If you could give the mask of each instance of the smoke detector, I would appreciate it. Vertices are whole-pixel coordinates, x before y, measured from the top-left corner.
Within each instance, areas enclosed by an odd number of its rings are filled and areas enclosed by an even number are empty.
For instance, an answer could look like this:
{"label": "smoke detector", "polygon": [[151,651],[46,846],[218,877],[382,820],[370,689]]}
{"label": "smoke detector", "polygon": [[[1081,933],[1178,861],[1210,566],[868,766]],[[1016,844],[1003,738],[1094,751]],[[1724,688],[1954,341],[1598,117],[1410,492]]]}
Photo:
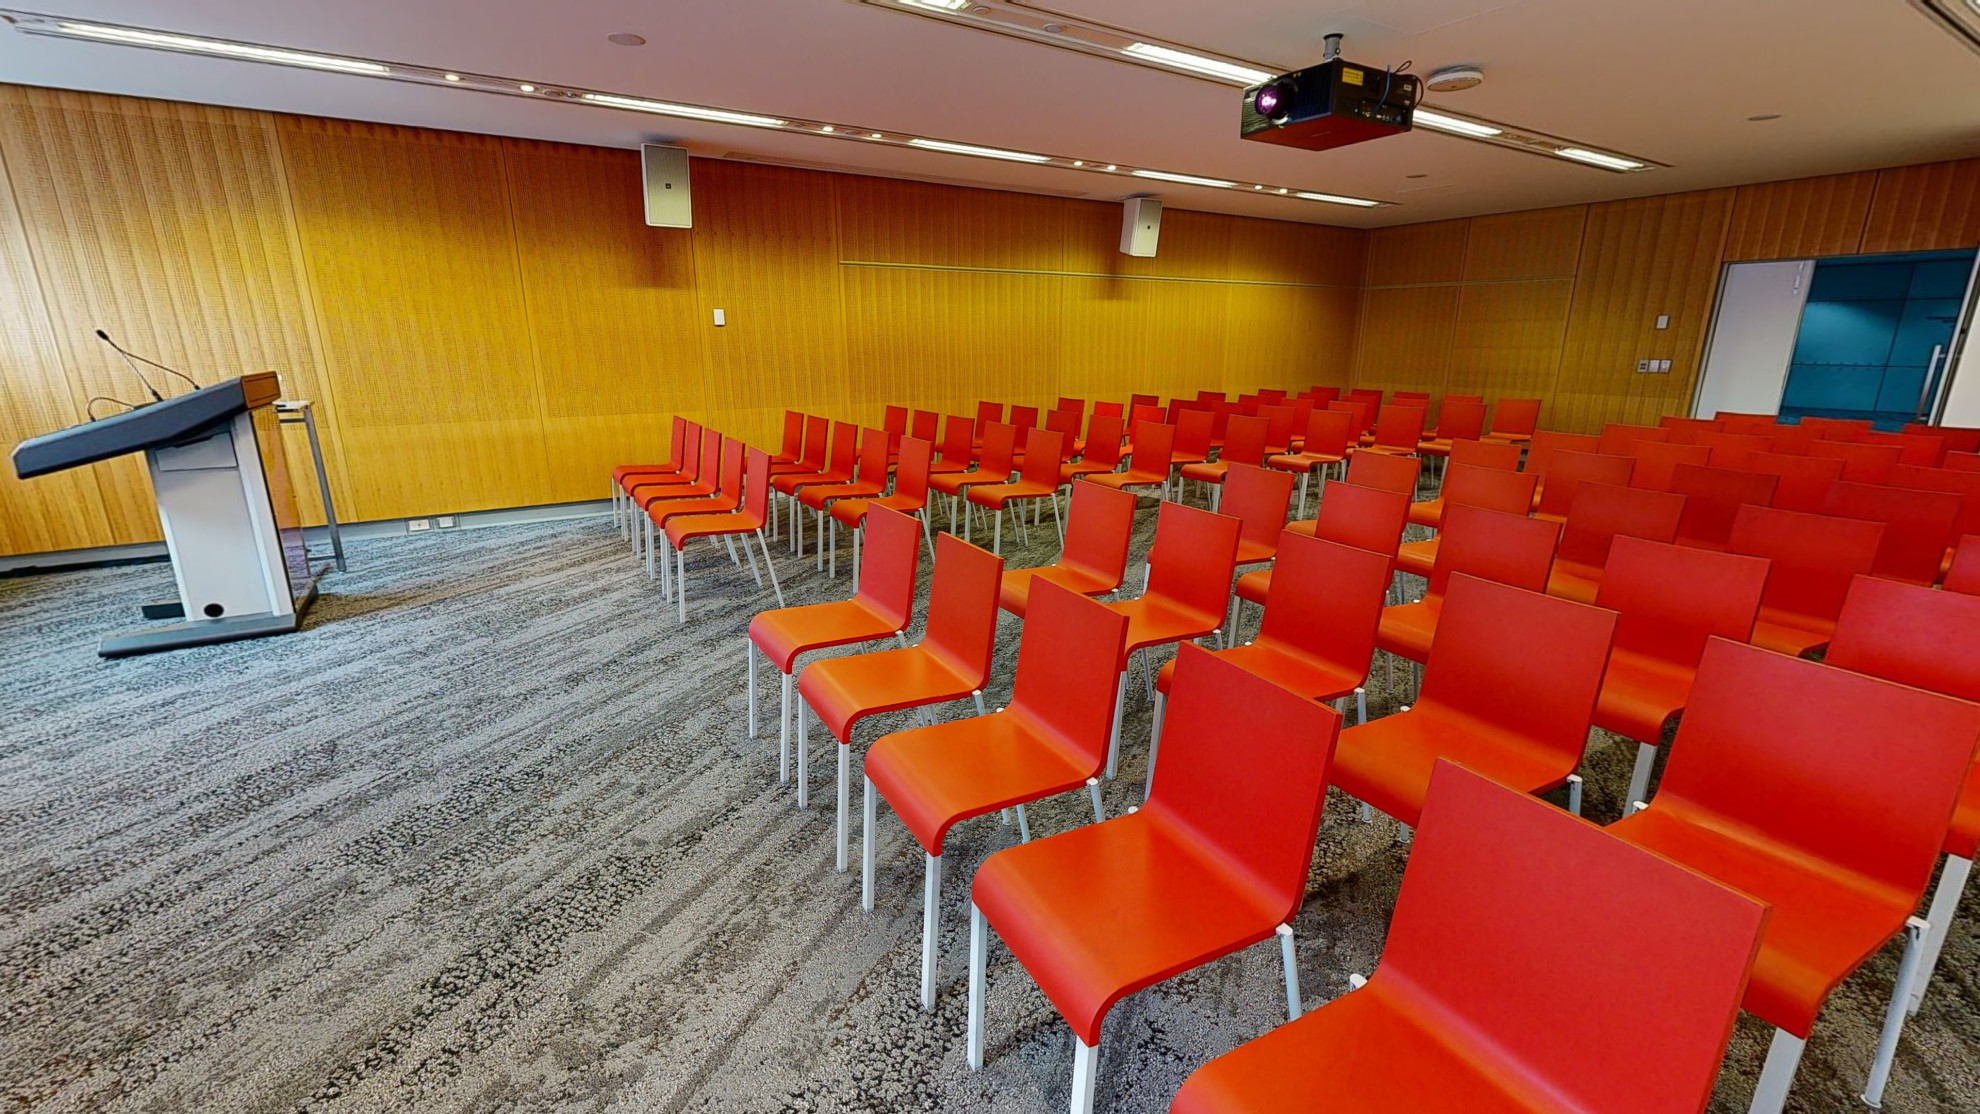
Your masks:
{"label": "smoke detector", "polygon": [[1424,85],[1430,92],[1446,93],[1464,90],[1478,86],[1485,79],[1481,69],[1475,66],[1458,65],[1445,67],[1431,73],[1425,80]]}

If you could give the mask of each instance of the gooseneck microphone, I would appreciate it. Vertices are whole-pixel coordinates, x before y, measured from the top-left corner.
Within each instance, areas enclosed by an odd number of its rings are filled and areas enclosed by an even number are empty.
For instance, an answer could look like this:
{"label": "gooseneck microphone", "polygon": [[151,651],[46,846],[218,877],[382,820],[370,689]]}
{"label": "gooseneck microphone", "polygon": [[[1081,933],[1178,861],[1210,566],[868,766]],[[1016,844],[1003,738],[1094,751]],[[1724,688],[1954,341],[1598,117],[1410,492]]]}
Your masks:
{"label": "gooseneck microphone", "polygon": [[164,402],[163,397],[136,366],[130,354],[115,343],[103,329],[99,328],[95,331],[97,336],[121,356],[128,367],[144,386],[155,402]]}
{"label": "gooseneck microphone", "polygon": [[133,359],[137,361],[166,372],[182,381],[195,390],[201,389],[201,385],[195,380],[178,370],[143,356],[132,353],[119,346],[103,329],[97,329],[97,335],[125,358],[127,363]]}

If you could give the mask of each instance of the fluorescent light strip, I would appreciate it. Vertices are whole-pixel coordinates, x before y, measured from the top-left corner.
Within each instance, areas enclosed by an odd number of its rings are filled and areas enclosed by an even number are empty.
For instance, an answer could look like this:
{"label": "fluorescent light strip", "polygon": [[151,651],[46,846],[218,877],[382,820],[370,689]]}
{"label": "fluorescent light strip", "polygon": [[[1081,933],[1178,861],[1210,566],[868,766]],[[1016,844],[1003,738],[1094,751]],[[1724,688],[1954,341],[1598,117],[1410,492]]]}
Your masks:
{"label": "fluorescent light strip", "polygon": [[380,75],[389,73],[389,66],[371,61],[156,32],[115,26],[63,21],[55,25],[60,32],[71,36],[179,52],[193,53],[317,69],[363,74]]}
{"label": "fluorescent light strip", "polygon": [[1601,152],[1575,147],[1556,148],[1554,153],[1559,157],[1613,170],[1622,171],[1632,171],[1644,169],[1645,163]]}
{"label": "fluorescent light strip", "polygon": [[1270,81],[1276,74],[1147,42],[1135,42],[1122,49],[1122,53],[1137,58],[1248,86]]}
{"label": "fluorescent light strip", "polygon": [[1301,191],[1292,195],[1301,199],[1358,207],[1375,207],[1381,203],[1364,199],[1322,193]]}
{"label": "fluorescent light strip", "polygon": [[1190,185],[1219,188],[1232,188],[1237,184],[1232,181],[1154,170],[1138,169],[1131,172],[1133,176],[1144,178]]}
{"label": "fluorescent light strip", "polygon": [[966,8],[972,0],[898,0],[899,3],[911,6],[946,12],[958,12]]}
{"label": "fluorescent light strip", "polygon": [[1026,163],[1048,163],[1052,161],[1051,156],[921,138],[914,138],[907,141],[907,145],[920,148],[953,154]]}
{"label": "fluorescent light strip", "polygon": [[1447,115],[1420,107],[1414,110],[1412,118],[1414,126],[1430,128],[1476,138],[1487,138],[1503,135],[1503,129]]}
{"label": "fluorescent light strip", "polygon": [[580,93],[580,99],[595,104],[656,114],[761,128],[780,128],[786,126],[787,120],[724,110],[655,101],[612,94]]}

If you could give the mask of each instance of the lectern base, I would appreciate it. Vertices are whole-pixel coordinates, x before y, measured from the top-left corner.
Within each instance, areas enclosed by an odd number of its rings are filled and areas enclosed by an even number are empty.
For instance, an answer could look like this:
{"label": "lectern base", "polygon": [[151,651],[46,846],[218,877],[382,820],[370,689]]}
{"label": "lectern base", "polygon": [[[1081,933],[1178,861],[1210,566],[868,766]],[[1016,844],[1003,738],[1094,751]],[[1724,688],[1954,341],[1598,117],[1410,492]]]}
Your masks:
{"label": "lectern base", "polygon": [[269,614],[194,620],[124,632],[106,637],[99,642],[98,655],[104,658],[117,658],[188,647],[292,633],[300,628],[302,617],[317,596],[314,577],[303,597],[297,600],[294,613],[286,615]]}

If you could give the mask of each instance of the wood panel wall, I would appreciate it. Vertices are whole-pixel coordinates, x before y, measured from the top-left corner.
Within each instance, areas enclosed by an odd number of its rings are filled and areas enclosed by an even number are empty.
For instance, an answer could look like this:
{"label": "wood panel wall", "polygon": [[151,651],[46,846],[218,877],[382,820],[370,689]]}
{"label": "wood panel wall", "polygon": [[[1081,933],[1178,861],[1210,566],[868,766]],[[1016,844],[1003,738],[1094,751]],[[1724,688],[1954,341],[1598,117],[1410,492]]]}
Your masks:
{"label": "wood panel wall", "polygon": [[[287,394],[317,403],[334,495],[346,520],[371,520],[602,498],[609,465],[663,453],[670,418],[683,413],[774,448],[787,406],[877,425],[890,402],[971,414],[978,398],[1048,405],[1061,394],[1094,398],[1348,381],[1365,263],[1364,232],[1170,210],[1157,259],[1121,257],[1117,205],[694,159],[695,229],[666,231],[643,225],[637,153],[0,85],[0,345],[0,446],[79,422],[96,396],[138,401],[142,389],[92,335],[96,327],[207,382],[251,369],[279,371]],[[0,475],[0,555],[155,541],[159,531],[142,467],[134,457],[25,483]],[[289,444],[292,469],[310,472],[300,433]],[[314,485],[298,484],[315,514]]]}
{"label": "wood panel wall", "polygon": [[[1967,160],[1383,229],[1370,233],[1354,378],[1362,386],[1543,398],[1542,427],[1592,433],[1608,422],[1654,422],[1659,415],[1688,412],[1724,263],[1971,247],[1980,245],[1980,160]],[[1669,374],[1637,373],[1642,359],[1670,359]]]}

